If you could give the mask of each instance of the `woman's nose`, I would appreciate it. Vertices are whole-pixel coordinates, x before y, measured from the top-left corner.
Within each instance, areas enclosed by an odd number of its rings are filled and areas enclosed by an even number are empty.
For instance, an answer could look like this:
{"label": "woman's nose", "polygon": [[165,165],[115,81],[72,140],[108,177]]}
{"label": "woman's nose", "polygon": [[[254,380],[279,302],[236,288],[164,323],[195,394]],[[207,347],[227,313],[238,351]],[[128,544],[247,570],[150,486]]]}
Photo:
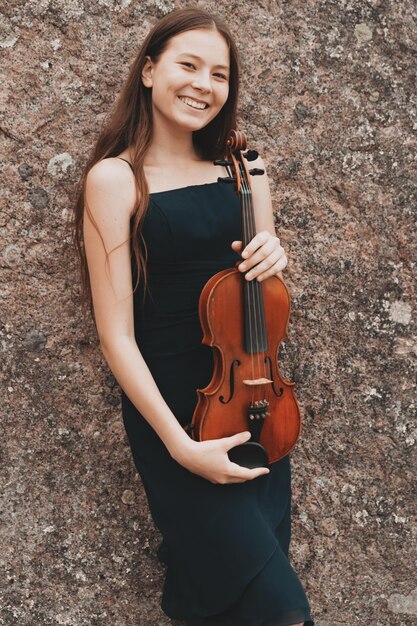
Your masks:
{"label": "woman's nose", "polygon": [[210,92],[212,91],[212,87],[211,82],[209,75],[200,75],[199,77],[194,79],[192,83],[192,87],[206,92]]}

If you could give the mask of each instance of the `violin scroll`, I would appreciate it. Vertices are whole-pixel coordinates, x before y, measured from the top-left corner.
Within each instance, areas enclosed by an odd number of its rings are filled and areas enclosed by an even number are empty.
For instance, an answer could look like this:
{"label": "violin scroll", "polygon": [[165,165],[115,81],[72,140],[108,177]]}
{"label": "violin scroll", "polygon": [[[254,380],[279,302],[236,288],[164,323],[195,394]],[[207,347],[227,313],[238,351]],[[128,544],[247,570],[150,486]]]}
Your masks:
{"label": "violin scroll", "polygon": [[226,149],[228,153],[227,158],[215,160],[213,163],[226,168],[228,175],[227,177],[219,177],[217,182],[228,183],[235,183],[237,194],[243,189],[248,191],[251,187],[250,176],[263,175],[265,170],[258,168],[253,168],[249,170],[244,160],[248,161],[252,161],[257,159],[259,155],[257,150],[247,150],[247,135],[242,131],[232,129],[227,137]]}

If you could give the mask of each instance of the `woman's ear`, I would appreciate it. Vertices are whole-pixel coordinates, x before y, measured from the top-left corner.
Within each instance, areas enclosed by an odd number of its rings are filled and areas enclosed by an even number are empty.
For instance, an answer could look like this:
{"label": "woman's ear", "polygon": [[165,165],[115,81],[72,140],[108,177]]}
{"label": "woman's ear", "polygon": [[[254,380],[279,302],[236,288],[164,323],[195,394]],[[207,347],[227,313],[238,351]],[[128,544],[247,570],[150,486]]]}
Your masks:
{"label": "woman's ear", "polygon": [[151,58],[148,56],[145,57],[145,62],[143,67],[141,76],[144,86],[147,87],[151,88],[153,85],[152,74],[153,76],[153,64]]}

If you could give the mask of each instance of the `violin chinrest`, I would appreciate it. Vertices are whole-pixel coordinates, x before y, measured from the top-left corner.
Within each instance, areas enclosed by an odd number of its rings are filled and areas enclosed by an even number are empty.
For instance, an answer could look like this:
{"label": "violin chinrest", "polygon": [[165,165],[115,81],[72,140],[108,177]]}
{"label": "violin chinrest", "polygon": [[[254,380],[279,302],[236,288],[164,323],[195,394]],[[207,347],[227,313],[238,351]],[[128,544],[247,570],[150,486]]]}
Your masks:
{"label": "violin chinrest", "polygon": [[229,460],[241,466],[251,469],[259,467],[268,467],[268,456],[266,450],[262,445],[256,442],[249,441],[232,448],[228,451]]}

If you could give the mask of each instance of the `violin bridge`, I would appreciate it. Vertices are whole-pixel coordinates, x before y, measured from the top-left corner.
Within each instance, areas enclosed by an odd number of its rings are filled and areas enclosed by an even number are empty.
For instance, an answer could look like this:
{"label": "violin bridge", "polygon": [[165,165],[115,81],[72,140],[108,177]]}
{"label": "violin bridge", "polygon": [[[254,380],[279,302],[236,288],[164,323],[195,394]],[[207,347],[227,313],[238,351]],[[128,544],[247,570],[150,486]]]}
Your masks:
{"label": "violin bridge", "polygon": [[263,385],[268,383],[272,383],[273,381],[269,379],[265,378],[259,378],[257,379],[248,379],[241,381],[245,384],[250,386]]}

